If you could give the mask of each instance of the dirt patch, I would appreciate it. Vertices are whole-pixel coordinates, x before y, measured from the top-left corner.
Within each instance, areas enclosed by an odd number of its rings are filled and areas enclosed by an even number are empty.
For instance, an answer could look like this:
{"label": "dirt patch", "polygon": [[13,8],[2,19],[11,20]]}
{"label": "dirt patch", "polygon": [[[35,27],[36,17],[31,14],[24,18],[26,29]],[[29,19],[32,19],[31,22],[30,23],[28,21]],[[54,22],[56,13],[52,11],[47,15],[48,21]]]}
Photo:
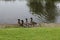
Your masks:
{"label": "dirt patch", "polygon": [[41,26],[44,27],[60,27],[60,23],[41,23]]}
{"label": "dirt patch", "polygon": [[0,24],[0,28],[7,28],[18,27],[18,25],[16,24]]}

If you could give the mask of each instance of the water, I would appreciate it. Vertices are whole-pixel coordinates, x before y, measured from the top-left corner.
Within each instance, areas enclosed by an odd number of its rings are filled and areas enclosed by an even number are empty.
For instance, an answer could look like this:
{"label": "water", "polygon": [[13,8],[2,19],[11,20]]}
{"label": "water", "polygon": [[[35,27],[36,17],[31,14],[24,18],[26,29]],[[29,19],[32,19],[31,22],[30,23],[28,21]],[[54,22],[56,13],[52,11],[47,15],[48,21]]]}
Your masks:
{"label": "water", "polygon": [[[41,11],[42,9],[41,8],[43,8],[43,7],[40,7],[40,9],[36,9],[36,11],[33,10],[33,8],[36,8],[35,6],[32,6],[32,4],[30,6],[28,6],[29,5],[29,2],[25,0],[2,0],[0,1],[0,24],[17,24],[17,19],[20,18],[22,20],[22,19],[25,20],[25,18],[28,18],[30,22],[30,18],[33,17],[35,22],[39,23],[39,22],[44,22],[47,21],[47,22],[52,22],[52,23],[60,23],[60,2],[55,2],[55,6],[57,7],[55,9],[56,9],[56,12],[54,11],[54,12],[52,11],[53,13],[56,13],[57,15],[54,14],[48,14],[48,17],[46,17],[47,14],[45,16],[44,13],[43,14],[39,14],[39,15],[37,13],[40,12],[40,11],[43,12]],[[36,7],[39,8],[39,6]],[[29,9],[32,8],[32,10]],[[38,4],[35,4],[38,5]],[[33,14],[33,13],[35,13]],[[53,15],[51,16],[51,15]],[[39,4],[40,5],[40,4]],[[51,7],[52,8],[52,7]],[[41,10],[40,9],[41,9]],[[48,9],[47,10],[48,10]],[[39,11],[40,10],[40,11]],[[45,11],[46,12],[46,11]],[[40,16],[41,15],[41,16]],[[50,17],[51,17],[51,18]],[[50,18],[50,19],[49,18]]]}
{"label": "water", "polygon": [[30,17],[34,17],[31,13],[30,15],[29,9],[27,5],[27,2],[23,0],[24,1],[17,0],[15,1],[0,1],[0,23],[3,24],[16,24],[17,23],[17,19],[20,18],[22,20],[23,19],[24,21],[26,17],[27,18],[29,19]]}

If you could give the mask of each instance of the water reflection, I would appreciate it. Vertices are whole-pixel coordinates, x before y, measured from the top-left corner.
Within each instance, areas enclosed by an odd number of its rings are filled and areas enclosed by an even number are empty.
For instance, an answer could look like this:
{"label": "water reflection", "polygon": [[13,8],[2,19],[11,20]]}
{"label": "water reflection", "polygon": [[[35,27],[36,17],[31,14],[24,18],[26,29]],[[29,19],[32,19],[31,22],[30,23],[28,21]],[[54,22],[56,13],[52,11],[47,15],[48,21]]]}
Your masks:
{"label": "water reflection", "polygon": [[[10,23],[8,24],[12,23],[11,24],[17,23],[17,19],[20,18],[22,20],[23,19],[24,21],[26,17],[27,18],[29,19],[30,22],[30,19],[29,18],[32,17],[34,18],[34,21],[39,22],[55,22],[53,23],[57,22],[55,23],[59,22],[60,24],[60,5],[59,7],[60,4],[60,0],[26,0],[28,1],[24,0],[0,0],[0,22],[1,24],[5,23],[3,24]],[[28,6],[27,7],[27,5],[28,5]],[[39,20],[38,21],[38,19],[39,19]]]}
{"label": "water reflection", "polygon": [[47,15],[46,20],[47,18],[47,21],[51,22],[55,22],[55,18],[57,15],[56,5],[55,5],[54,1],[47,1],[46,4],[45,8],[46,8]]}
{"label": "water reflection", "polygon": [[[17,23],[17,19],[20,18],[22,21],[22,19],[25,20],[25,18],[29,18],[33,16],[30,14],[29,13],[29,9],[26,4],[27,2],[23,0],[21,1],[17,0],[14,2],[10,1],[12,2],[8,1],[9,2],[1,1],[0,2],[0,24],[16,24]],[[26,17],[26,15],[27,15],[27,16]]]}
{"label": "water reflection", "polygon": [[60,0],[29,0],[28,3],[28,5],[32,14],[36,14],[40,16],[37,16],[42,20],[44,21],[42,22],[53,22],[51,23],[56,22],[56,18],[58,14],[57,10],[57,6],[54,4],[58,1],[60,1]]}
{"label": "water reflection", "polygon": [[0,0],[1,1],[17,1],[15,0]]}
{"label": "water reflection", "polygon": [[15,0],[3,0],[6,1],[17,1]]}

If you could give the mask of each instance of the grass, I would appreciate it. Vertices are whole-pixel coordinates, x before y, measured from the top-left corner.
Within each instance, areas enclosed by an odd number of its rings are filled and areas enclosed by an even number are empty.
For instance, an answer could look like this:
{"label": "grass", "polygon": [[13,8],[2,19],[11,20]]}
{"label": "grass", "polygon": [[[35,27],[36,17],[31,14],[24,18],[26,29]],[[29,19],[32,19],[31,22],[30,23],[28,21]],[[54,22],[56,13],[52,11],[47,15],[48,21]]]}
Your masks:
{"label": "grass", "polygon": [[4,29],[0,29],[0,40],[60,40],[60,28],[2,28]]}

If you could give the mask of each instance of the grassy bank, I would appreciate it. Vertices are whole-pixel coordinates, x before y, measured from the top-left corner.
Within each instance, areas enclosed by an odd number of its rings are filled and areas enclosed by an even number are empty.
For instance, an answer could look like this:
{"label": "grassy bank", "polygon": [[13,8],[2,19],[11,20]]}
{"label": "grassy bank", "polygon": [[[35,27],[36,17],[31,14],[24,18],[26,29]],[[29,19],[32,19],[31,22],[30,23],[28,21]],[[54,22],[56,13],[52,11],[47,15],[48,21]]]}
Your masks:
{"label": "grassy bank", "polygon": [[60,40],[60,28],[6,28],[4,29],[0,29],[0,40]]}

